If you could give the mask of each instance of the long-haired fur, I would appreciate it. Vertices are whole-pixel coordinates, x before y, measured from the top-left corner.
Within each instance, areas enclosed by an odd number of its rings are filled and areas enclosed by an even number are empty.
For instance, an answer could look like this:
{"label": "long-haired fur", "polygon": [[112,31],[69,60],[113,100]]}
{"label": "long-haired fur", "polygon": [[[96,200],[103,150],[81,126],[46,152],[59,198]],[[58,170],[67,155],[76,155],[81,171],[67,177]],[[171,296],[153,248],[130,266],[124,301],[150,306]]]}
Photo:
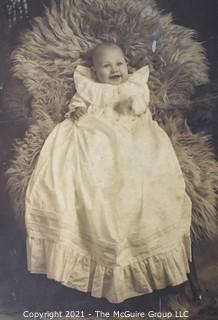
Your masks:
{"label": "long-haired fur", "polygon": [[151,102],[150,107],[154,117],[169,135],[176,151],[186,182],[187,192],[191,198],[193,206],[192,231],[195,239],[205,236],[211,237],[216,231],[217,207],[218,167],[215,159],[210,138],[202,134],[192,134],[186,123],[185,113],[190,108],[191,96],[195,87],[208,82],[207,65],[203,47],[195,39],[195,33],[191,30],[174,24],[170,15],[165,15],[158,11],[153,0],[71,0],[57,1],[53,0],[51,7],[46,9],[45,16],[35,18],[32,25],[32,30],[23,34],[20,46],[14,51],[12,56],[14,76],[21,80],[32,97],[32,117],[35,122],[30,128],[23,140],[18,141],[15,145],[15,155],[7,172],[9,190],[16,215],[20,221],[24,214],[24,205],[25,191],[36,160],[45,139],[56,123],[62,120],[69,101],[75,91],[73,79],[74,68],[79,64],[86,64],[85,54],[99,43],[106,41],[116,43],[123,49],[131,70],[137,69],[147,64],[150,66],[149,86],[151,93]]}

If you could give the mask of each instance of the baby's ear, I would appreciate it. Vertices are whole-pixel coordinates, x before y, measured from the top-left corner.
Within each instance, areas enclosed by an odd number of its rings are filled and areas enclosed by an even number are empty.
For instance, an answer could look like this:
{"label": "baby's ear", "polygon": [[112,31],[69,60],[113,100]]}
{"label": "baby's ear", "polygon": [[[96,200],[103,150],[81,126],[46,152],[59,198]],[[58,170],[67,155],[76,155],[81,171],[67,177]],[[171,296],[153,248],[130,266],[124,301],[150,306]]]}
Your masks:
{"label": "baby's ear", "polygon": [[91,70],[95,75],[96,71],[96,70],[94,66],[91,66]]}
{"label": "baby's ear", "polygon": [[92,77],[96,79],[96,70],[94,66],[91,66],[90,69],[91,69]]}

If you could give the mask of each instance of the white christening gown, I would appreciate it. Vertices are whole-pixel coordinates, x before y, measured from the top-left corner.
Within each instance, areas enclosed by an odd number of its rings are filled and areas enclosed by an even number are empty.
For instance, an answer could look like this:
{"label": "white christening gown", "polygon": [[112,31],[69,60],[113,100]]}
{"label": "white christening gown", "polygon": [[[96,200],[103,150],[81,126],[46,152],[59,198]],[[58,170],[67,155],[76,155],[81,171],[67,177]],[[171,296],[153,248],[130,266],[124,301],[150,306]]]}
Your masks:
{"label": "white christening gown", "polygon": [[[184,179],[175,152],[167,135],[152,118],[148,108],[149,94],[147,83],[149,69],[145,66],[129,76],[129,80],[121,85],[100,84],[93,80],[90,69],[80,66],[75,71],[74,79],[77,92],[76,103],[88,106],[87,113],[76,122],[68,118],[56,126],[45,142],[27,188],[26,197],[26,216],[28,270],[33,273],[43,273],[67,286],[85,292],[90,292],[93,297],[105,297],[111,302],[118,303],[128,298],[144,294],[171,285],[177,285],[186,281],[189,270],[188,262],[191,258],[190,226],[191,222],[191,202],[186,193]],[[114,111],[114,105],[124,96],[130,96],[139,104],[144,100],[143,104],[145,112],[139,116],[131,115],[122,115]]]}

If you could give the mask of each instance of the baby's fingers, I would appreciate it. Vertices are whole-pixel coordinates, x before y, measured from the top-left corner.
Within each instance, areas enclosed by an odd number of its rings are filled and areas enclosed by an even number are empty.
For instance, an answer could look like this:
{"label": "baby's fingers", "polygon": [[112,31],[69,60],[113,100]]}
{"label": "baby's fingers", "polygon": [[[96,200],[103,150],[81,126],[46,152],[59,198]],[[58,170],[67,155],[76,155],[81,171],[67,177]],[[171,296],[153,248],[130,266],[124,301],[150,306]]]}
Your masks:
{"label": "baby's fingers", "polygon": [[81,116],[85,114],[86,112],[86,110],[81,109],[80,111],[79,109],[78,115]]}
{"label": "baby's fingers", "polygon": [[86,110],[80,109],[79,109],[75,110],[75,112],[73,114],[73,119],[77,121],[78,119],[79,121],[79,118],[85,114]]}

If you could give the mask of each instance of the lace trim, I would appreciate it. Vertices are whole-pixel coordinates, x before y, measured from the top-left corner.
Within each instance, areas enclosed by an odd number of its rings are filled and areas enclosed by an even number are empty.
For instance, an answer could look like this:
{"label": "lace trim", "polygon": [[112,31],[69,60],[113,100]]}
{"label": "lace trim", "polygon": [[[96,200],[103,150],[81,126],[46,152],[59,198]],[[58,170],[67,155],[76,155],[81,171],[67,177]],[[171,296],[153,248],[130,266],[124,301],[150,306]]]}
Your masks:
{"label": "lace trim", "polygon": [[91,69],[83,66],[78,66],[74,73],[74,80],[77,93],[87,102],[93,104],[101,104],[114,103],[132,96],[138,95],[142,95],[144,97],[144,101],[148,103],[149,101],[149,90],[147,84],[149,73],[149,67],[147,66],[141,68],[134,73],[129,76],[129,80],[119,85],[115,85],[104,83],[97,83],[93,77]]}

